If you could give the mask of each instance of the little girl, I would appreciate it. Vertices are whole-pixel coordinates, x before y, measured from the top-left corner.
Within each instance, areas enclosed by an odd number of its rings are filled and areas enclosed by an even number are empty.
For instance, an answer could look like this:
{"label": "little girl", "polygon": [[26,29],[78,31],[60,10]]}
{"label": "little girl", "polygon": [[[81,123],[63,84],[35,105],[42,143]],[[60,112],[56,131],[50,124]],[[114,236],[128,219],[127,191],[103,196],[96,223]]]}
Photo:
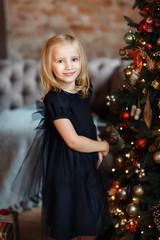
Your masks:
{"label": "little girl", "polygon": [[110,147],[106,141],[102,141],[97,137],[95,128],[89,103],[92,91],[88,76],[87,63],[84,51],[78,40],[67,34],[58,34],[48,40],[45,45],[42,53],[41,78],[45,94],[43,101],[45,107],[43,128],[44,130],[40,158],[42,170],[42,177],[43,181],[42,188],[42,197],[44,221],[49,230],[51,238],[58,240],[68,240],[77,237],[80,239],[90,240],[95,239],[101,228],[101,222],[104,200],[104,194],[102,184],[97,170],[102,161],[102,157],[107,155]]}

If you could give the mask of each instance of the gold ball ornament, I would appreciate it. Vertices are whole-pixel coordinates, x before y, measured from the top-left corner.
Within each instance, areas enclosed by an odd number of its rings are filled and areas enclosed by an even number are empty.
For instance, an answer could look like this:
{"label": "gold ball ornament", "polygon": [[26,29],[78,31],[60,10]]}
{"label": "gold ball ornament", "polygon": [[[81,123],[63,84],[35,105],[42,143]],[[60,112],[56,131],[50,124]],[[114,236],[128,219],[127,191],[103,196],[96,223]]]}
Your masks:
{"label": "gold ball ornament", "polygon": [[160,71],[160,62],[157,62],[156,67],[158,71],[159,73]]}
{"label": "gold ball ornament", "polygon": [[139,209],[137,204],[135,203],[130,203],[127,208],[128,209],[126,209],[128,214],[130,215],[128,216],[135,217],[138,215],[138,209]]}
{"label": "gold ball ornament", "polygon": [[125,78],[130,78],[133,72],[133,69],[129,67],[128,67],[123,70],[123,74]]}
{"label": "gold ball ornament", "polygon": [[156,151],[153,155],[153,160],[156,164],[160,164],[160,151]]}
{"label": "gold ball ornament", "polygon": [[126,50],[124,49],[120,49],[119,52],[120,57],[121,56],[125,56],[126,54]]}
{"label": "gold ball ornament", "polygon": [[133,194],[137,197],[139,198],[140,197],[144,194],[144,189],[140,184],[135,186],[134,186],[133,190]]}
{"label": "gold ball ornament", "polygon": [[120,200],[125,200],[127,197],[127,193],[126,188],[121,188],[123,189],[119,189],[118,192],[118,196]]}
{"label": "gold ball ornament", "polygon": [[156,43],[159,47],[160,43],[160,38],[158,38],[156,42]]}
{"label": "gold ball ornament", "polygon": [[135,40],[136,39],[134,33],[131,31],[130,31],[124,35],[124,39],[127,44],[132,44]]}

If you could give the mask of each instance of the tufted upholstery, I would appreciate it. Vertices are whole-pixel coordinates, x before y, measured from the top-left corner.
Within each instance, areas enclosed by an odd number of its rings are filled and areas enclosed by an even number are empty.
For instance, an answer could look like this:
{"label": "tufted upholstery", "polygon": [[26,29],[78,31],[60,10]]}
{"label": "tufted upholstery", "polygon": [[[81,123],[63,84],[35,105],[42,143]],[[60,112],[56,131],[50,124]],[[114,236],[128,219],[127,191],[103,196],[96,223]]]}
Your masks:
{"label": "tufted upholstery", "polygon": [[12,109],[15,108],[21,107],[25,105],[33,104],[34,103],[36,99],[40,99],[40,62],[33,60],[26,60],[13,62],[10,60],[1,60],[0,63],[0,110],[2,110],[8,108]]}

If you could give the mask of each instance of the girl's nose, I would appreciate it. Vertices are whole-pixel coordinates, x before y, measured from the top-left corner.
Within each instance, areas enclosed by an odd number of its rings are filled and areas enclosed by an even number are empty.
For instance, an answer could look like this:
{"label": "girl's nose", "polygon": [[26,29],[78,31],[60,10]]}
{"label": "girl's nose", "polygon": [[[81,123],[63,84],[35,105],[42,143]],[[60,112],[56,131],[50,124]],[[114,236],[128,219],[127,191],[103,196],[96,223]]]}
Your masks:
{"label": "girl's nose", "polygon": [[67,62],[69,63],[66,63],[65,69],[68,70],[70,70],[72,67],[71,63]]}

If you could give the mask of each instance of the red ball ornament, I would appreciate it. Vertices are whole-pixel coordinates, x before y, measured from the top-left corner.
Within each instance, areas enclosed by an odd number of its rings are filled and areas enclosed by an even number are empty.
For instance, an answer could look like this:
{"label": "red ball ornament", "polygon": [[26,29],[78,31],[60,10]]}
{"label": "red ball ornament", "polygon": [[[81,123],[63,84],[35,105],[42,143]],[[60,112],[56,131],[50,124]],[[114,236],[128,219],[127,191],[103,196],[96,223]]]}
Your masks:
{"label": "red ball ornament", "polygon": [[130,117],[130,112],[127,110],[123,110],[120,112],[120,116],[119,114],[120,119],[124,121],[128,121]]}
{"label": "red ball ornament", "polygon": [[146,149],[146,148],[148,141],[144,138],[140,138],[135,141],[135,145],[137,149]]}
{"label": "red ball ornament", "polygon": [[141,33],[145,35],[148,33],[153,32],[154,26],[153,19],[151,17],[147,17],[149,18],[143,20],[139,23],[139,27],[138,28]]}

